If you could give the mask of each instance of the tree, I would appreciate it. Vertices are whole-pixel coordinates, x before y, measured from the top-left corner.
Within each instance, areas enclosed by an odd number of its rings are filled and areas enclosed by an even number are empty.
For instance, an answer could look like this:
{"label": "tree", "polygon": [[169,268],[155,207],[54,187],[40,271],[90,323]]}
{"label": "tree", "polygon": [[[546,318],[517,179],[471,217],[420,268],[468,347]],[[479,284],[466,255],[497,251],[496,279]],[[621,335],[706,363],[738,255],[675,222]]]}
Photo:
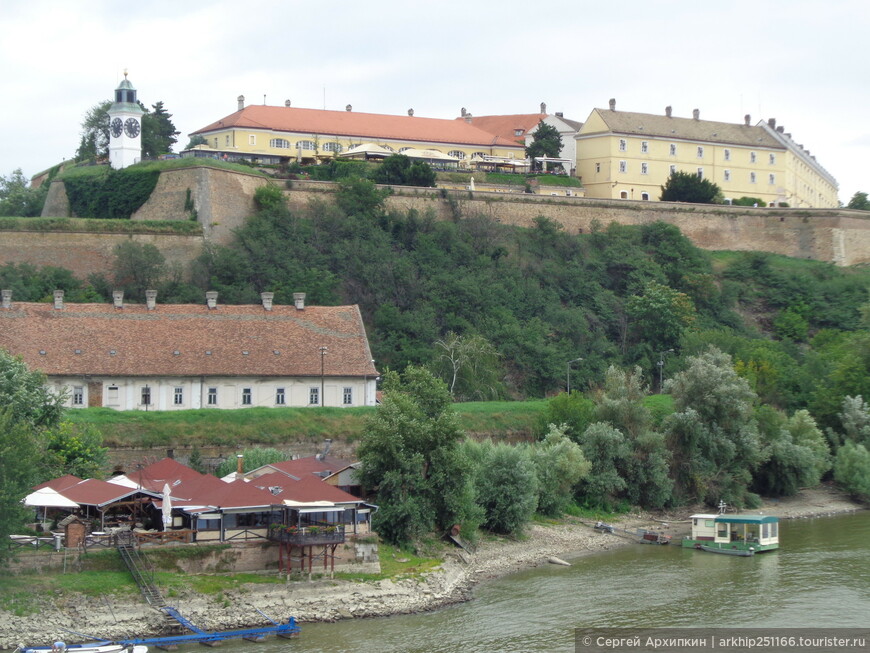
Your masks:
{"label": "tree", "polygon": [[115,287],[124,290],[128,298],[144,300],[146,289],[155,289],[166,272],[165,258],[155,245],[149,244],[142,244],[131,241],[126,241],[117,245],[114,250],[115,257],[114,270]]}
{"label": "tree", "polygon": [[665,185],[661,187],[660,201],[703,203],[721,203],[716,200],[721,196],[721,189],[714,183],[695,174],[677,171],[670,175]]}
{"label": "tree", "polygon": [[706,352],[688,359],[688,367],[665,384],[674,399],[676,412],[666,418],[664,422],[668,445],[673,457],[672,472],[678,497],[687,501],[703,500],[711,506],[722,500],[737,506],[756,504],[758,498],[747,492],[752,472],[763,460],[753,408],[756,397],[745,380],[737,376],[729,356],[711,346]]}
{"label": "tree", "polygon": [[374,517],[374,528],[388,541],[395,544],[407,543],[433,530],[444,530],[461,523],[464,533],[472,533],[480,522],[480,511],[475,504],[469,461],[460,453],[459,444],[463,437],[446,384],[422,367],[408,366],[403,374],[386,372],[383,383],[384,398],[376,413],[367,420],[364,433],[357,452],[361,464],[358,472],[361,485],[376,496],[380,508]]}
{"label": "tree", "polygon": [[208,143],[207,139],[203,136],[199,134],[194,134],[190,139],[186,146],[182,149],[187,150],[192,149],[198,145],[207,145]]}
{"label": "tree", "polygon": [[532,456],[536,471],[538,489],[537,510],[540,514],[557,517],[562,515],[574,497],[574,490],[578,483],[590,472],[591,464],[584,456],[582,448],[566,436],[567,426],[563,424],[558,426],[551,424],[549,430],[544,439],[533,447]]}
{"label": "tree", "polygon": [[143,158],[155,158],[160,155],[171,152],[179,134],[171,120],[172,116],[165,109],[162,101],[158,101],[152,108],[152,112],[146,111],[142,118],[142,132],[141,139]]}
{"label": "tree", "polygon": [[110,123],[108,111],[112,104],[111,100],[106,100],[95,105],[86,113],[81,126],[82,130],[80,144],[75,155],[75,161],[99,160],[108,158],[108,153],[110,138]]}
{"label": "tree", "polygon": [[542,157],[559,158],[562,148],[562,136],[556,128],[541,121],[532,135],[532,141],[525,149],[526,158]]}
{"label": "tree", "polygon": [[[252,447],[241,451],[242,460],[243,464],[242,469],[244,473],[257,469],[265,465],[289,460],[293,457],[289,451],[284,451],[270,447]],[[223,477],[237,471],[238,461],[237,457],[233,456],[222,461],[215,472],[215,476]]]}
{"label": "tree", "polygon": [[630,455],[630,447],[623,433],[606,422],[597,422],[590,425],[581,436],[580,445],[586,458],[591,465],[589,472],[579,483],[577,495],[580,502],[590,508],[611,509],[615,507],[626,488],[626,480],[620,473],[620,468],[624,468]]}
{"label": "tree", "polygon": [[47,192],[47,183],[35,189],[30,186],[29,181],[23,174],[22,170],[18,168],[7,178],[0,175],[0,217],[40,217]]}
{"label": "tree", "polygon": [[472,460],[476,501],[483,511],[482,526],[491,531],[504,534],[520,534],[535,512],[538,498],[538,482],[535,465],[528,447],[494,442],[489,440],[479,443],[469,439],[463,445],[463,451],[468,459]]}
{"label": "tree", "polygon": [[486,339],[476,334],[459,335],[451,331],[446,337],[435,342],[436,350],[438,354],[435,365],[442,378],[446,377],[451,394],[456,399],[462,401],[490,401],[500,399],[506,394],[502,378],[503,372],[498,353]]}
{"label": "tree", "polygon": [[69,474],[84,478],[99,478],[106,467],[108,448],[102,447],[103,437],[99,430],[92,425],[79,425],[64,421],[46,433],[46,448],[49,455],[49,460],[44,461],[44,467],[51,469],[50,476],[56,477]]}
{"label": "tree", "polygon": [[377,167],[372,176],[372,180],[378,184],[435,187],[435,173],[427,162],[419,161],[412,162],[410,158],[401,154],[395,154],[388,157]]}
{"label": "tree", "polygon": [[4,350],[0,348],[0,405],[12,421],[23,423],[30,427],[38,429],[55,427],[62,417],[64,397],[49,390],[45,375],[37,371],[31,371],[21,359],[10,355]]}
{"label": "tree", "polygon": [[21,502],[22,498],[28,494],[33,486],[40,481],[40,463],[44,456],[41,443],[32,425],[15,417],[14,411],[7,409],[0,412],[0,541],[4,542],[0,549],[0,565],[6,564],[13,552],[7,544],[10,535],[15,533],[27,519],[28,513]]}
{"label": "tree", "polygon": [[849,441],[838,450],[834,464],[834,479],[844,487],[853,496],[866,500],[870,499],[870,453],[864,445]]}
{"label": "tree", "polygon": [[573,391],[569,394],[561,393],[548,400],[546,409],[540,418],[541,424],[539,431],[543,437],[550,429],[552,424],[558,424],[564,426],[566,435],[575,442],[579,442],[583,433],[590,424],[596,421],[596,406],[594,402],[579,392]]}
{"label": "tree", "polygon": [[630,296],[627,300],[625,310],[630,322],[630,327],[636,341],[646,343],[656,351],[663,351],[677,348],[684,332],[696,321],[696,312],[693,302],[688,295],[656,281],[650,281],[644,285],[642,293]]}
{"label": "tree", "polygon": [[848,203],[846,208],[866,211],[870,211],[870,200],[868,200],[868,193],[859,191],[855,193]]}

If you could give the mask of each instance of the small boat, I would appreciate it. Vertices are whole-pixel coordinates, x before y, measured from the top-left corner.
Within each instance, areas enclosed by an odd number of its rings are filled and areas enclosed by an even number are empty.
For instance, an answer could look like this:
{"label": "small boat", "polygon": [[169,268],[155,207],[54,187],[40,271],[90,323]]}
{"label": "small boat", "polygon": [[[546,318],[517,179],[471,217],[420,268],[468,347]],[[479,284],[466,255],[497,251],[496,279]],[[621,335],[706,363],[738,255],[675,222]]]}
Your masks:
{"label": "small boat", "polygon": [[148,647],[144,645],[126,645],[106,641],[90,643],[68,645],[62,642],[58,642],[59,645],[26,647],[18,647],[14,653],[148,653]]}
{"label": "small boat", "polygon": [[745,557],[779,548],[778,528],[779,522],[778,517],[760,515],[692,514],[692,533],[681,541],[683,546],[713,553]]}

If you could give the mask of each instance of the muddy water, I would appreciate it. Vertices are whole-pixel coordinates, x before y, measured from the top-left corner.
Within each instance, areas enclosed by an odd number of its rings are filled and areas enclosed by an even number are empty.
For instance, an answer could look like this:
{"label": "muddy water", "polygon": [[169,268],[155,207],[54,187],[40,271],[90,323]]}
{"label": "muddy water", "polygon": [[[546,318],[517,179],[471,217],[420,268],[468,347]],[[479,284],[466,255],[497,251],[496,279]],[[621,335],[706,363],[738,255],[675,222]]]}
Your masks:
{"label": "muddy water", "polygon": [[262,644],[235,643],[223,646],[225,653],[320,652],[324,653],[379,652],[493,653],[499,651],[573,651],[573,629],[577,627],[662,627],[666,626],[753,627],[870,627],[870,512],[836,517],[786,521],[781,524],[781,550],[746,558],[716,555],[670,546],[632,546],[573,560],[572,568],[548,566],[512,575],[479,587],[475,600],[432,613],[327,624],[303,624],[301,638],[293,641],[272,641]]}

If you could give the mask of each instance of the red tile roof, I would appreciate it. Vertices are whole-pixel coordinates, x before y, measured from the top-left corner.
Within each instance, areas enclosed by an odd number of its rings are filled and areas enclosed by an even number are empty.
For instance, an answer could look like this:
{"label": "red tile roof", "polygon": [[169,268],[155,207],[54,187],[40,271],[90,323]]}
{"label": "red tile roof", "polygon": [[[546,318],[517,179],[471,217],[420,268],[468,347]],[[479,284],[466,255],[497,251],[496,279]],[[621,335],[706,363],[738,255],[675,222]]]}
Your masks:
{"label": "red tile roof", "polygon": [[59,492],[63,496],[81,505],[103,506],[120,500],[143,491],[147,493],[147,490],[141,490],[94,479],[86,479],[75,485],[66,488]]}
{"label": "red tile roof", "polygon": [[392,140],[427,143],[439,143],[488,147],[492,146],[517,147],[515,138],[505,139],[463,121],[355,112],[255,105],[251,105],[204,127],[190,134],[205,134],[230,128],[260,129],[278,132],[318,135],[322,137],[337,136],[363,140]]}
{"label": "red tile roof", "polygon": [[343,468],[353,461],[345,460],[330,456],[320,459],[316,456],[309,456],[302,458],[269,464],[263,467],[272,468],[284,474],[299,478],[317,474],[321,472],[333,472]]}
{"label": "red tile roof", "polygon": [[317,477],[308,475],[296,480],[280,472],[276,472],[258,477],[248,483],[268,491],[269,487],[280,488],[280,492],[274,495],[275,503],[280,503],[286,500],[301,503],[311,503],[321,501],[325,501],[333,503],[363,503],[361,499],[325,482]]}
{"label": "red tile roof", "polygon": [[259,305],[221,305],[211,310],[204,305],[157,305],[153,311],[142,305],[125,304],[123,308],[116,308],[111,304],[65,304],[62,310],[44,303],[13,303],[10,309],[0,309],[0,347],[21,358],[31,367],[49,375],[156,376],[256,376],[260,377],[321,376],[321,346],[327,346],[323,369],[326,376],[373,376],[378,373],[373,365],[364,325],[357,306],[307,306],[300,311],[293,306],[275,305],[270,312]]}
{"label": "red tile roof", "polygon": [[66,488],[81,482],[83,479],[73,475],[68,474],[45,482],[33,487],[33,490],[37,490],[42,488],[47,487],[59,492]]}
{"label": "red tile roof", "polygon": [[[483,116],[475,116],[471,117],[472,125],[499,137],[525,147],[525,138],[527,134],[534,131],[542,120],[548,115],[540,112],[539,114],[526,114]],[[521,129],[522,133],[519,137],[515,133],[517,129]],[[464,121],[465,117],[455,119]]]}

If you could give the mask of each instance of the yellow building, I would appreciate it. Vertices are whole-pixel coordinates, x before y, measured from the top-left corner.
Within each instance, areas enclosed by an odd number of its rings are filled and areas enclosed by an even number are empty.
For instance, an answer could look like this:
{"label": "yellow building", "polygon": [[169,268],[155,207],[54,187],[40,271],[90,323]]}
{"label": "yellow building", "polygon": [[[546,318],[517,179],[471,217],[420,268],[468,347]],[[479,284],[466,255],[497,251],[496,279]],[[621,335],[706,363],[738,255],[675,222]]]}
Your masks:
{"label": "yellow building", "polygon": [[260,163],[278,163],[296,161],[308,163],[327,160],[358,145],[372,142],[398,154],[407,149],[429,150],[458,159],[460,167],[474,157],[493,156],[524,159],[524,149],[522,145],[480,129],[466,121],[416,117],[411,109],[406,116],[397,116],[354,112],[349,104],[345,112],[291,107],[288,102],[283,106],[252,105],[245,107],[242,95],[236,112],[192,133],[206,139],[205,147],[197,147],[197,154],[232,160],[244,159]]}
{"label": "yellow building", "polygon": [[749,196],[759,198],[766,205],[787,205],[793,207],[829,208],[838,206],[838,183],[803,147],[795,143],[774,120],[752,125],[748,114],[742,124],[701,120],[697,109],[691,118],[674,117],[669,106],[662,115],[617,111],[612,99],[609,109],[594,109],[577,134],[577,174],[583,182],[587,197],[657,201],[669,175],[676,171],[696,174],[717,184],[727,201]]}

